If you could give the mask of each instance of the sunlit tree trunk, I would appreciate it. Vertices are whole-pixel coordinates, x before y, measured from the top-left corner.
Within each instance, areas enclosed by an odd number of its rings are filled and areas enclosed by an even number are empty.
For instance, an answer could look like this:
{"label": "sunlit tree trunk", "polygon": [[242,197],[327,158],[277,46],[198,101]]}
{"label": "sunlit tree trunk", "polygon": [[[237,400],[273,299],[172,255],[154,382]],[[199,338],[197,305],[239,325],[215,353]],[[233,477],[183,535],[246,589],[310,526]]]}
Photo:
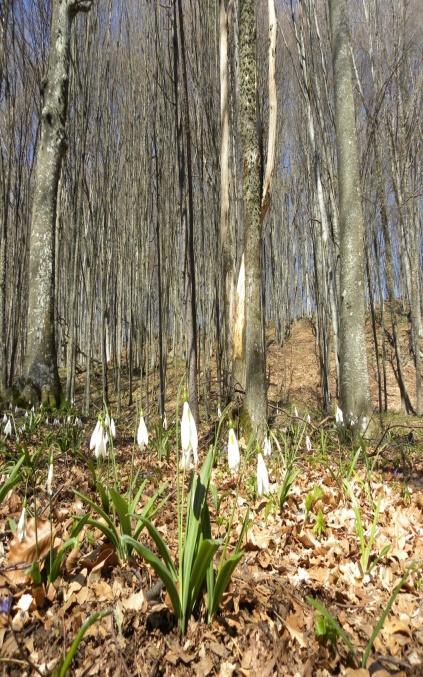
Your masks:
{"label": "sunlit tree trunk", "polygon": [[264,337],[263,332],[263,315],[261,285],[262,247],[261,192],[261,170],[259,140],[257,130],[256,87],[256,25],[254,7],[254,0],[242,0],[240,4],[240,72],[241,80],[240,89],[241,133],[243,160],[244,239],[245,263],[245,303],[246,389],[244,405],[245,429],[263,432],[267,422],[267,398]]}
{"label": "sunlit tree trunk", "polygon": [[362,417],[371,414],[366,348],[365,318],[364,259],[363,255],[364,237],[364,228],[362,210],[352,78],[352,62],[346,0],[329,0],[333,72],[334,80],[336,143],[338,168],[340,229],[340,270],[341,294],[340,325],[340,405],[346,419],[355,424]]}
{"label": "sunlit tree trunk", "polygon": [[41,401],[56,407],[63,397],[58,373],[55,340],[54,287],[55,232],[58,186],[63,155],[67,149],[65,129],[67,109],[71,24],[78,11],[89,11],[92,0],[53,0],[50,50],[48,70],[43,86],[43,103],[41,125],[41,138],[36,161],[34,195],[30,247],[29,298],[26,357],[24,366],[25,386],[20,398],[26,403]]}

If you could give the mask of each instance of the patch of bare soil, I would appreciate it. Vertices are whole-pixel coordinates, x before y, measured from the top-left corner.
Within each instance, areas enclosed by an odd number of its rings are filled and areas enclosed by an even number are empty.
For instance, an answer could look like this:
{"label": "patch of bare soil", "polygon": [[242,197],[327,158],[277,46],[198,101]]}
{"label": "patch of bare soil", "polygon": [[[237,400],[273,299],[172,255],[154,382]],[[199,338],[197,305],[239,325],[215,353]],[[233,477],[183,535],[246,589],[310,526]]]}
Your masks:
{"label": "patch of bare soil", "polygon": [[[283,347],[269,345],[268,364],[274,419],[271,457],[266,459],[271,487],[281,486],[285,476],[287,454],[296,455],[295,466],[299,471],[282,509],[273,490],[264,498],[257,497],[255,453],[248,462],[237,494],[237,479],[228,473],[226,451],[227,427],[224,423],[212,480],[221,498],[219,505],[209,501],[213,536],[225,537],[233,508],[235,516],[228,549],[234,548],[245,512],[250,507],[249,527],[244,538],[245,553],[223,598],[217,618],[208,626],[204,599],[193,613],[185,636],[180,636],[170,601],[152,569],[136,555],[122,562],[100,528],[86,523],[76,543],[66,552],[58,578],[49,585],[45,577],[51,542],[58,549],[69,537],[75,518],[90,511],[75,490],[101,507],[100,495],[88,463],[77,453],[79,449],[94,461],[87,447],[95,420],[85,420],[82,431],[61,415],[60,426],[44,415],[30,435],[27,430],[0,443],[2,486],[26,444],[29,455],[22,478],[5,497],[0,507],[0,672],[5,675],[53,675],[87,618],[96,611],[111,611],[88,629],[74,655],[68,675],[179,675],[312,676],[337,675],[385,677],[389,675],[423,675],[423,569],[411,570],[374,641],[366,667],[360,667],[345,642],[335,634],[306,598],[318,601],[332,614],[361,660],[372,634],[403,574],[413,562],[423,561],[423,481],[422,432],[417,425],[410,438],[410,427],[391,430],[382,441],[374,439],[365,450],[369,466],[377,459],[373,468],[367,469],[363,453],[350,477],[351,495],[344,486],[357,447],[340,442],[332,419],[321,424],[318,357],[310,323],[302,321],[294,325]],[[175,399],[181,372],[170,359],[168,369],[169,460],[158,454],[156,395],[151,391],[147,422],[151,439],[147,450],[141,453],[133,443],[137,423],[135,403],[116,416],[117,434],[115,442],[117,486],[123,495],[137,471],[137,487],[146,479],[137,512],[166,480],[169,499],[152,520],[178,561],[176,478]],[[379,516],[365,572],[352,495],[359,507],[367,544],[378,503]],[[204,418],[199,428],[200,464],[217,432],[217,417]],[[29,513],[37,515],[37,545],[33,518],[28,520],[27,538],[20,544],[10,526],[18,521],[26,494]],[[51,505],[45,486],[50,450],[54,450],[55,481]],[[387,366],[389,406],[401,408],[392,368]],[[106,487],[115,483],[113,466],[107,462],[93,469]],[[42,581],[35,585],[26,571],[38,552]],[[217,410],[216,389],[208,394],[209,412]],[[413,397],[412,365],[408,365],[407,377]],[[17,413],[16,429],[25,423],[24,413]],[[139,540],[154,549],[144,530]],[[377,385],[372,378],[372,395],[377,405]],[[242,456],[246,454],[245,440],[240,441]],[[408,334],[403,327],[404,349]],[[82,402],[82,383],[77,403]],[[388,544],[390,549],[377,561]]]}

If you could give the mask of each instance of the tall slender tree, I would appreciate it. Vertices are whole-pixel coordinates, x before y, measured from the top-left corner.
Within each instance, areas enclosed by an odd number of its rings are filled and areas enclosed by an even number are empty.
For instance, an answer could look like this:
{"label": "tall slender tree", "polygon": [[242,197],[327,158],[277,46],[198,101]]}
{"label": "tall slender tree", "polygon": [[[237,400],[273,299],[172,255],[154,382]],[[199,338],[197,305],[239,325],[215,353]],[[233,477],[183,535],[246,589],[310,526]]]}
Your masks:
{"label": "tall slender tree", "polygon": [[67,111],[71,27],[72,21],[78,12],[88,12],[93,0],[53,0],[49,60],[47,75],[42,84],[43,104],[41,122],[41,136],[36,163],[29,266],[29,299],[27,333],[27,346],[24,370],[25,386],[20,399],[25,403],[41,401],[56,407],[63,397],[58,372],[55,339],[54,288],[55,236],[58,188],[63,156],[67,149],[66,132],[65,128]]}
{"label": "tall slender tree", "polygon": [[345,416],[355,427],[362,417],[368,417],[371,411],[366,350],[365,314],[364,261],[363,253],[364,239],[364,226],[362,212],[359,168],[352,78],[353,70],[346,0],[329,0],[332,56],[335,100],[335,118],[339,192],[340,234],[340,280],[341,284],[340,335],[340,404]]}

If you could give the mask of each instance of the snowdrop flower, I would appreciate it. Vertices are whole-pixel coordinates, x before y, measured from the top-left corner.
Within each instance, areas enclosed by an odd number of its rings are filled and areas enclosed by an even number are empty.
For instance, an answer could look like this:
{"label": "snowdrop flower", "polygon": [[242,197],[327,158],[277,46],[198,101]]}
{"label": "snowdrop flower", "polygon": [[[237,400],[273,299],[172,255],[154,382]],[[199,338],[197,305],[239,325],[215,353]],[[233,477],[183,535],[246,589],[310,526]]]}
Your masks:
{"label": "snowdrop flower", "polygon": [[60,422],[58,418],[55,418],[53,422],[53,425],[58,426],[60,425]]}
{"label": "snowdrop flower", "polygon": [[3,423],[7,423],[8,419],[7,415],[5,414],[4,413],[3,419]]}
{"label": "snowdrop flower", "polygon": [[69,414],[67,417],[67,423],[70,424],[71,422],[71,417]]}
{"label": "snowdrop flower", "polygon": [[110,432],[113,439],[115,439],[116,435],[116,430],[115,423],[113,418],[111,418],[110,423]]}
{"label": "snowdrop flower", "polygon": [[29,416],[27,409],[25,412],[25,418],[28,418],[28,414]]}
{"label": "snowdrop flower", "polygon": [[11,421],[12,420],[8,419],[4,429],[4,433],[6,437],[11,436],[12,432],[12,426]]}
{"label": "snowdrop flower", "polygon": [[33,405],[31,409],[32,413],[35,413],[35,406]]}
{"label": "snowdrop flower", "polygon": [[271,456],[271,451],[272,451],[270,439],[267,435],[265,435],[263,443],[263,450],[264,456]]}
{"label": "snowdrop flower", "polygon": [[164,430],[167,430],[167,426],[168,427],[166,414],[164,414],[163,417],[162,421],[162,425]]}
{"label": "snowdrop flower", "polygon": [[146,425],[144,419],[142,410],[141,413],[137,434],[137,442],[139,446],[141,453],[146,445],[148,447],[148,433]]}
{"label": "snowdrop flower", "polygon": [[238,442],[232,426],[229,430],[228,443],[228,465],[231,472],[233,474],[237,473],[239,469],[240,465],[240,455]]}
{"label": "snowdrop flower", "polygon": [[11,402],[9,404],[9,410],[12,410],[13,408],[13,406]]}
{"label": "snowdrop flower", "polygon": [[308,414],[306,420],[308,424],[311,424],[311,419],[310,414]]}
{"label": "snowdrop flower", "polygon": [[97,442],[97,438],[101,432],[102,435],[101,425],[100,420],[98,420],[95,427],[90,440],[90,449],[91,451],[95,449],[96,447]]}
{"label": "snowdrop flower", "polygon": [[298,417],[298,411],[296,407],[294,409],[294,413],[295,417],[299,418]]}
{"label": "snowdrop flower", "polygon": [[312,447],[310,439],[308,435],[307,435],[305,440],[307,452],[308,451],[309,453],[312,449]]}
{"label": "snowdrop flower", "polygon": [[343,413],[341,409],[337,406],[336,409],[336,413],[335,417],[336,419],[336,423],[339,425],[343,425]]}
{"label": "snowdrop flower", "polygon": [[190,465],[190,460],[191,450],[193,453],[193,460],[195,467],[198,465],[198,455],[197,451],[198,447],[198,436],[195,421],[189,406],[188,401],[185,401],[183,407],[183,412],[181,422],[181,446],[182,450],[181,465],[182,469],[188,470]]}
{"label": "snowdrop flower", "polygon": [[79,429],[83,428],[82,427],[82,420],[80,418],[76,417],[75,420],[75,424],[78,428]]}
{"label": "snowdrop flower", "polygon": [[18,412],[18,408],[19,407],[15,406],[15,411],[14,409],[15,416]]}
{"label": "snowdrop flower", "polygon": [[45,423],[48,424],[49,422],[48,416],[45,420]]}
{"label": "snowdrop flower", "polygon": [[47,494],[50,496],[52,495],[52,489],[54,478],[54,472],[52,459],[50,459],[50,461],[46,485]]}
{"label": "snowdrop flower", "polygon": [[25,499],[23,507],[18,523],[16,535],[20,543],[24,541],[26,536],[27,515],[26,504],[26,499]]}
{"label": "snowdrop flower", "polygon": [[107,441],[106,437],[103,433],[102,427],[100,425],[100,429],[98,433],[94,453],[96,458],[98,459],[106,456]]}
{"label": "snowdrop flower", "polygon": [[257,459],[257,491],[259,498],[265,494],[269,494],[270,488],[268,474],[264,459],[261,453],[259,453]]}
{"label": "snowdrop flower", "polygon": [[222,414],[220,406],[218,406],[217,413],[219,419],[221,418]]}

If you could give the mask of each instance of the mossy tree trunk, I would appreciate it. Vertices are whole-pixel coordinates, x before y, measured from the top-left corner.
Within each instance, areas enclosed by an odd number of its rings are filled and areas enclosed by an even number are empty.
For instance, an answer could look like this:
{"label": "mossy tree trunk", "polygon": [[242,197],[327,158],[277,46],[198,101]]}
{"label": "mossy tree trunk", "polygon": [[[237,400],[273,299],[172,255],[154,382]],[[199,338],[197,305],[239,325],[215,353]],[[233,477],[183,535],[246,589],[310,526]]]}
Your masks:
{"label": "mossy tree trunk", "polygon": [[59,405],[63,396],[58,372],[55,339],[54,306],[54,290],[55,232],[58,189],[62,160],[67,148],[65,127],[66,123],[69,75],[71,23],[78,11],[88,12],[93,0],[53,0],[49,61],[47,75],[42,84],[43,102],[41,125],[41,138],[36,161],[29,264],[29,300],[27,330],[27,345],[24,369],[25,386],[20,399],[25,403],[41,402],[54,406]]}

